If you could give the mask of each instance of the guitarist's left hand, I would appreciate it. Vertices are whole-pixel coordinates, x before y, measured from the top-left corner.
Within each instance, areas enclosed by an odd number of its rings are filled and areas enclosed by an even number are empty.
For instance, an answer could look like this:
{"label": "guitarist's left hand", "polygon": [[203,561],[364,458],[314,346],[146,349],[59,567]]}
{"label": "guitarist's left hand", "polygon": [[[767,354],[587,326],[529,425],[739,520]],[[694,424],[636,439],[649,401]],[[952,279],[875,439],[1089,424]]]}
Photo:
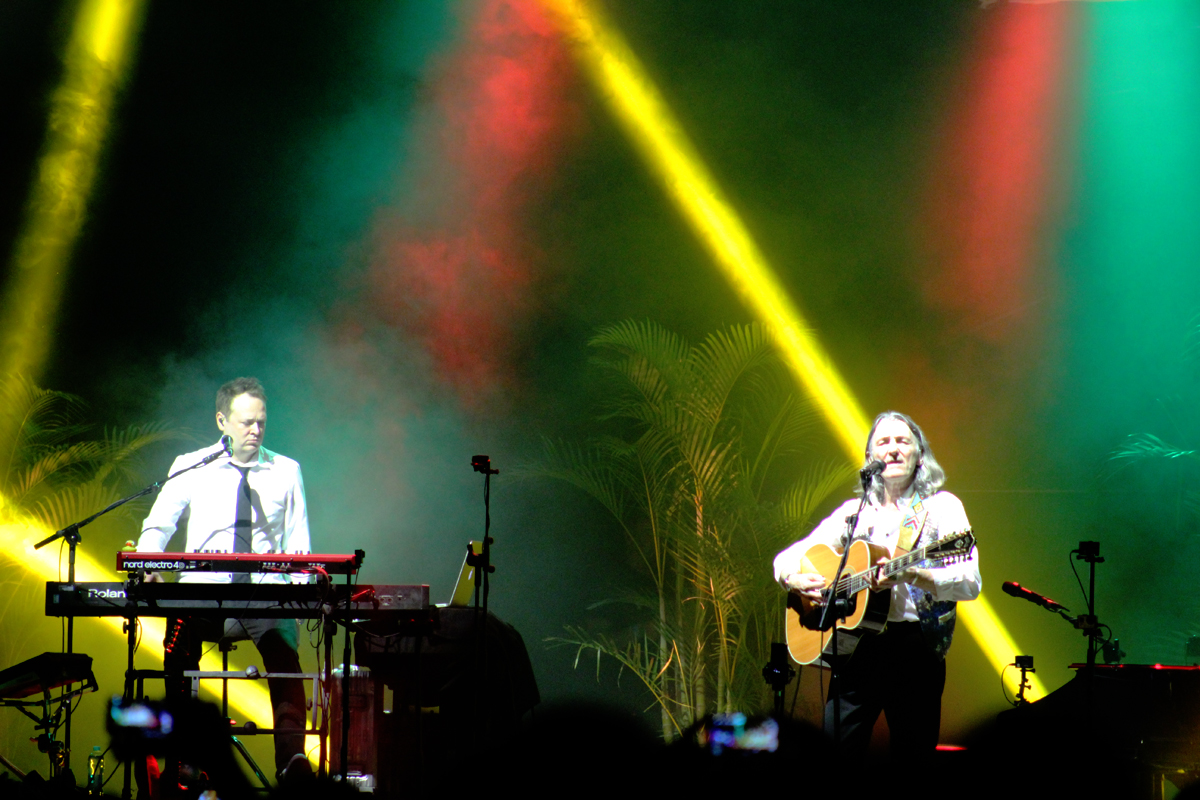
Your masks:
{"label": "guitarist's left hand", "polygon": [[879,558],[876,563],[878,568],[872,571],[869,578],[869,585],[872,591],[880,591],[889,590],[899,582],[895,577],[888,577],[884,575],[882,567],[888,563],[890,559],[885,556]]}

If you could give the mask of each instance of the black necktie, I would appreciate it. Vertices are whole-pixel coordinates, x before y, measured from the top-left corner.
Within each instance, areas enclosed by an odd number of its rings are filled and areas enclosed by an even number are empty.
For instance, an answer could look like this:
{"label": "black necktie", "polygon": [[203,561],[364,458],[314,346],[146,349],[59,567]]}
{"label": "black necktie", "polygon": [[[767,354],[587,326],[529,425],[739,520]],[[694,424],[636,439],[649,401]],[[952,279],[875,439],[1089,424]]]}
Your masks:
{"label": "black necktie", "polygon": [[[234,527],[234,553],[252,553],[252,538],[253,534],[251,494],[248,479],[250,467],[235,467],[242,473],[241,481],[238,487]],[[239,572],[234,574],[233,583],[251,583],[250,573]]]}

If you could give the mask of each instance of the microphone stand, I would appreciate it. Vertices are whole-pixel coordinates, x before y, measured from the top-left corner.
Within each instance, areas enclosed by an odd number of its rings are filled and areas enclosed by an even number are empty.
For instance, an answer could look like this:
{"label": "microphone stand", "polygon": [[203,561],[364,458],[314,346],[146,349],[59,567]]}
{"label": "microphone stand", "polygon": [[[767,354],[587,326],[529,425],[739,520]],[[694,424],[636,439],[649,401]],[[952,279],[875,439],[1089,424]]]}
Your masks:
{"label": "microphone stand", "polygon": [[1085,560],[1089,565],[1089,587],[1087,599],[1087,614],[1071,621],[1075,627],[1082,630],[1083,634],[1088,637],[1087,664],[1086,670],[1087,676],[1085,685],[1088,729],[1092,729],[1095,679],[1096,642],[1100,635],[1100,629],[1095,612],[1095,577],[1096,563],[1104,563],[1104,558],[1099,555],[1099,541],[1081,541],[1078,549],[1070,553],[1078,560]]}
{"label": "microphone stand", "polygon": [[[61,538],[67,541],[69,550],[68,569],[68,584],[75,584],[76,549],[82,540],[79,532],[82,528],[119,507],[133,500],[159,490],[168,481],[184,473],[206,465],[225,455],[230,454],[229,445],[223,436],[222,442],[224,446],[222,450],[210,455],[193,465],[173,473],[163,480],[155,482],[135,493],[112,503],[108,506],[82,520],[71,524],[35,544],[33,549],[38,550]],[[64,769],[69,769],[70,759],[72,710],[68,699],[63,702],[67,706],[64,739]],[[67,655],[73,654],[73,638],[74,616],[68,616],[66,650]]]}
{"label": "microphone stand", "polygon": [[475,682],[475,696],[474,701],[475,723],[474,728],[476,750],[479,754],[486,745],[487,723],[486,715],[481,712],[481,698],[487,695],[487,619],[490,584],[489,578],[495,568],[490,562],[490,547],[493,541],[490,535],[490,477],[499,474],[499,470],[491,467],[490,457],[486,455],[474,455],[471,460],[473,470],[484,475],[485,530],[480,555],[475,555],[470,544],[467,545],[467,562],[475,568],[474,620],[473,624],[478,672]]}
{"label": "microphone stand", "polygon": [[1097,647],[1096,643],[1099,636],[1099,626],[1095,611],[1095,585],[1096,563],[1103,563],[1105,559],[1099,555],[1099,542],[1081,541],[1077,550],[1072,551],[1071,555],[1075,556],[1076,560],[1085,560],[1089,565],[1089,586],[1087,600],[1088,610],[1086,616],[1082,615],[1076,619],[1067,618],[1088,637],[1087,665],[1089,670],[1095,666]]}
{"label": "microphone stand", "polygon": [[1017,584],[1014,590],[1008,582],[1003,585],[1003,590],[1012,596],[1026,600],[1060,616],[1089,639],[1086,660],[1086,668],[1094,668],[1098,650],[1104,649],[1107,664],[1110,655],[1114,655],[1119,662],[1120,650],[1115,644],[1111,648],[1100,642],[1102,625],[1095,613],[1095,563],[1104,563],[1104,558],[1099,557],[1098,542],[1080,542],[1080,549],[1070,551],[1078,560],[1088,561],[1090,565],[1089,589],[1085,598],[1088,608],[1087,612],[1074,617],[1067,613],[1071,610],[1050,599]]}
{"label": "microphone stand", "polygon": [[831,642],[831,655],[828,660],[831,672],[830,689],[830,699],[833,709],[833,738],[839,748],[841,747],[840,731],[841,727],[840,698],[841,690],[839,676],[838,627],[836,623],[838,619],[844,620],[849,614],[849,597],[839,597],[838,584],[847,564],[850,547],[859,518],[868,498],[868,491],[873,476],[863,473],[859,473],[863,491],[857,511],[846,518],[845,543],[840,561],[829,591],[829,596],[823,607],[818,629],[824,631],[832,627]]}
{"label": "microphone stand", "polygon": [[[1089,565],[1089,585],[1086,597],[1087,605],[1087,612],[1074,617],[1067,613],[1070,610],[1056,603],[1054,608],[1036,599],[1027,596],[1023,597],[1060,616],[1089,639],[1085,667],[1080,673],[1084,676],[1083,687],[1087,729],[1091,730],[1092,723],[1096,658],[1098,647],[1097,643],[1101,636],[1101,625],[1095,612],[1095,565],[1106,561],[1099,553],[1099,541],[1080,541],[1078,549],[1069,552],[1077,560],[1086,561]],[[1121,655],[1119,647],[1115,647],[1116,659],[1119,661]]]}

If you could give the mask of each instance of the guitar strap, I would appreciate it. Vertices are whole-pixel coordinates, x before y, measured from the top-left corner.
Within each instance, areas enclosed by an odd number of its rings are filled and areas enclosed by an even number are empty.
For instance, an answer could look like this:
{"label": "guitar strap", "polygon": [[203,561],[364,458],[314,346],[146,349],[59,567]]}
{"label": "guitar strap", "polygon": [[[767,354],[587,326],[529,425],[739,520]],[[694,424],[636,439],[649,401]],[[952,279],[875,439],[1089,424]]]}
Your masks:
{"label": "guitar strap", "polygon": [[901,522],[897,544],[898,547],[910,552],[917,547],[924,532],[924,528],[929,516],[928,512],[924,507],[924,499],[921,495],[917,494]]}

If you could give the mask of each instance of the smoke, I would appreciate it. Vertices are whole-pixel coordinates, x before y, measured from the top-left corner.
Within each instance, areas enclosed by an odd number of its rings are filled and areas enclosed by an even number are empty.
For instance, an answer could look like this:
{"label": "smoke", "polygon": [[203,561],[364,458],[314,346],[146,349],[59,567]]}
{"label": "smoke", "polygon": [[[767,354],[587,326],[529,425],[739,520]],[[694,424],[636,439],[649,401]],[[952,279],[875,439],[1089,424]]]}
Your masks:
{"label": "smoke", "polygon": [[481,490],[469,464],[470,454],[502,448],[510,409],[495,404],[520,382],[513,356],[537,303],[532,294],[546,269],[524,226],[531,207],[550,180],[572,114],[565,100],[571,74],[567,52],[533,0],[489,0],[463,7],[451,45],[420,65],[414,102],[402,126],[386,117],[405,85],[378,82],[345,113],[303,139],[307,175],[293,179],[305,192],[293,243],[273,256],[290,286],[325,285],[325,291],[283,293],[255,301],[249,314],[232,297],[193,328],[198,353],[167,358],[158,412],[215,441],[212,400],[216,387],[237,375],[255,375],[269,392],[266,446],[302,463],[315,549],[327,552],[368,551],[363,581],[431,583],[436,600],[449,593],[466,539],[480,537],[482,518]]}
{"label": "smoke", "polygon": [[368,274],[372,296],[366,308],[387,326],[407,334],[427,352],[437,379],[456,388],[465,404],[477,407],[517,379],[509,357],[535,303],[529,296],[544,266],[524,227],[530,203],[551,178],[565,127],[572,114],[563,100],[571,73],[569,55],[539,5],[531,0],[486,0],[469,22],[460,48],[447,58],[431,89],[431,101],[420,124],[427,134],[414,155],[421,169],[406,205],[380,212],[375,224],[377,250]]}

